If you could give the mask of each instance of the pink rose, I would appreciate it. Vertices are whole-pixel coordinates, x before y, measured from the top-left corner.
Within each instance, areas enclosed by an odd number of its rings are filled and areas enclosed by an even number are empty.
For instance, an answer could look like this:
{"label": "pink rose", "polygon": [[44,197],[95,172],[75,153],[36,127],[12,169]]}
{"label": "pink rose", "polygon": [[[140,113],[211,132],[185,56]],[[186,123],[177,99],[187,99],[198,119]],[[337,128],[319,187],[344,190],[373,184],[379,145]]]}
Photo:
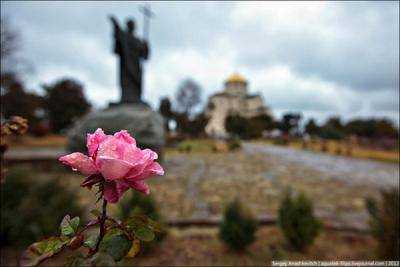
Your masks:
{"label": "pink rose", "polygon": [[88,176],[81,185],[89,188],[97,183],[104,182],[104,197],[108,202],[115,203],[120,199],[124,192],[131,188],[149,195],[150,190],[144,180],[155,175],[163,175],[165,170],[155,161],[158,157],[157,153],[149,149],[142,150],[136,146],[136,142],[126,130],[121,130],[113,135],[105,135],[103,131],[99,128],[92,134],[87,134],[87,140],[88,156],[78,152],[63,156],[59,158],[62,163],[71,166],[74,171],[78,171]]}

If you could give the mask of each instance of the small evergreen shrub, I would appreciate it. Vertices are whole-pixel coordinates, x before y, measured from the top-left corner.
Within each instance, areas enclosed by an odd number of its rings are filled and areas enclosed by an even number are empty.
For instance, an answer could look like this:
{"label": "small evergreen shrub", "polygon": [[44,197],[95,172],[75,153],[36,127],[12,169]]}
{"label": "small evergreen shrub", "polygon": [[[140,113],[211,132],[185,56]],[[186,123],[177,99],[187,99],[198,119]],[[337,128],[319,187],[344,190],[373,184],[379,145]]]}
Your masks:
{"label": "small evergreen shrub", "polygon": [[47,236],[58,232],[59,224],[66,212],[79,216],[83,214],[83,209],[78,205],[76,195],[62,187],[54,180],[46,182],[40,182],[40,177],[33,176],[30,170],[19,168],[20,169],[12,168],[7,171],[5,181],[1,186],[1,223],[1,243],[18,247],[25,246],[44,236]]}
{"label": "small evergreen shrub", "polygon": [[322,223],[314,217],[312,203],[304,194],[300,194],[296,197],[292,197],[291,191],[289,189],[282,201],[279,209],[278,224],[282,231],[286,240],[292,248],[298,251],[302,251],[312,244],[322,228]]}
{"label": "small evergreen shrub", "polygon": [[[151,195],[144,195],[138,192],[133,192],[125,198],[123,198],[119,205],[119,218],[124,219],[131,217],[129,216],[138,215],[145,215],[149,218],[162,224],[163,220],[157,208],[155,200],[153,199]],[[141,253],[146,253],[162,242],[162,241],[166,236],[166,232],[164,231],[160,233],[155,233],[155,237],[153,241],[147,242],[143,242],[141,245]]]}
{"label": "small evergreen shrub", "polygon": [[238,251],[244,250],[247,246],[254,242],[255,238],[255,234],[257,227],[257,222],[250,215],[246,213],[242,206],[240,204],[238,200],[233,201],[235,202],[230,203],[227,207],[225,211],[223,220],[220,226],[219,233],[220,238],[224,242],[232,249]]}
{"label": "small evergreen shrub", "polygon": [[184,143],[184,142],[180,144],[179,143],[178,149],[180,152],[184,152],[188,153],[192,151],[192,145],[190,144]]}
{"label": "small evergreen shrub", "polygon": [[378,242],[377,256],[383,260],[400,260],[399,250],[400,252],[399,213],[399,192],[397,188],[391,188],[393,189],[381,191],[381,197],[382,203],[378,205],[376,200],[371,198],[366,198],[366,203],[367,209],[370,215],[370,228],[373,235]]}
{"label": "small evergreen shrub", "polygon": [[233,151],[241,148],[241,143],[240,139],[236,138],[233,138],[229,140],[228,145],[230,151]]}

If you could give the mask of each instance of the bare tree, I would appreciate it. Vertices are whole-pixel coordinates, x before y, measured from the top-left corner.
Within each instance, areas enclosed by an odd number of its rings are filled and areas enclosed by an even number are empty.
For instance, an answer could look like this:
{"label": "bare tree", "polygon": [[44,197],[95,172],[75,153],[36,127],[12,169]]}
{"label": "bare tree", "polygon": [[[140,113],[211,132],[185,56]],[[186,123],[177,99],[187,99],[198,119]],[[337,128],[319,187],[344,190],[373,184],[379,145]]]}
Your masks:
{"label": "bare tree", "polygon": [[185,79],[180,85],[177,91],[176,96],[177,111],[182,112],[187,116],[190,116],[192,111],[196,106],[200,104],[201,100],[201,89],[199,85],[194,81],[191,79]]}
{"label": "bare tree", "polygon": [[1,74],[11,71],[10,70],[13,66],[13,61],[15,60],[16,54],[19,49],[19,36],[18,32],[11,28],[9,23],[7,19],[0,19],[1,29]]}

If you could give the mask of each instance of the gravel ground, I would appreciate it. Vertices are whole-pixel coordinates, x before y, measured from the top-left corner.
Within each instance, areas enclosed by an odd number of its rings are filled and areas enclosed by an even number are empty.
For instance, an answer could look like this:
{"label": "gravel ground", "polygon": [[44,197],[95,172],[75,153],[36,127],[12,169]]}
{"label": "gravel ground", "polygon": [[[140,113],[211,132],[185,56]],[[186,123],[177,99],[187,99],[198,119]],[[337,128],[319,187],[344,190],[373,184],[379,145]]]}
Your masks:
{"label": "gravel ground", "polygon": [[335,156],[321,153],[298,150],[289,147],[261,144],[248,143],[244,145],[244,151],[249,154],[258,153],[262,153],[273,156],[281,160],[283,165],[288,164],[295,164],[300,165],[314,169],[324,174],[324,178],[340,179],[346,182],[351,183],[363,184],[366,183],[376,186],[382,187],[389,186],[398,186],[399,182],[399,165],[394,163],[385,163],[369,160],[358,159],[341,156]]}

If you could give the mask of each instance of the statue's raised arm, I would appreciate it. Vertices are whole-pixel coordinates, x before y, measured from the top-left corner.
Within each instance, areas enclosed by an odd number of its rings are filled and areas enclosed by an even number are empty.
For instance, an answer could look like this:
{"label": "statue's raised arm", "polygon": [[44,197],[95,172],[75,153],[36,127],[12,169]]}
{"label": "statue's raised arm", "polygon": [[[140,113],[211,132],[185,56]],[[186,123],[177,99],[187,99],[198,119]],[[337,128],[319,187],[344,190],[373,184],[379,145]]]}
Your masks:
{"label": "statue's raised arm", "polygon": [[117,20],[113,15],[109,15],[109,18],[113,25],[114,29],[114,33],[113,33],[115,41],[114,48],[114,52],[118,54],[120,53],[120,49],[121,35],[122,33],[119,24]]}
{"label": "statue's raised arm", "polygon": [[113,23],[114,27],[119,29],[120,28],[117,20],[115,17],[116,16],[110,15],[108,16],[110,17],[108,17],[112,23]]}

